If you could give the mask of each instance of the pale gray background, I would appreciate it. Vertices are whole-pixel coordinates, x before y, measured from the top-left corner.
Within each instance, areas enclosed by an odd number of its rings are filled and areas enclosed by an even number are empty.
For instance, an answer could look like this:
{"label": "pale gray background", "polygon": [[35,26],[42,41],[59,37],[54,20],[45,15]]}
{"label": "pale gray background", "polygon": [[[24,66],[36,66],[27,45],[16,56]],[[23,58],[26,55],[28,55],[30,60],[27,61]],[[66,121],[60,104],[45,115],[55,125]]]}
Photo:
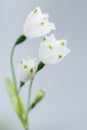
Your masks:
{"label": "pale gray background", "polygon": [[[5,80],[6,75],[10,75],[11,77],[9,62],[10,51],[16,38],[22,33],[24,21],[28,13],[37,6],[40,6],[45,14],[47,11],[50,15],[50,20],[55,22],[57,30],[54,32],[57,39],[66,38],[68,41],[68,47],[72,49],[72,53],[66,57],[63,61],[55,65],[47,65],[36,77],[33,87],[33,96],[39,88],[45,88],[47,92],[46,96],[42,102],[33,110],[31,114],[30,119],[31,130],[49,130],[47,129],[54,130],[52,129],[59,130],[87,130],[87,0],[0,0],[0,130],[23,130],[23,128],[11,105],[4,80]],[[25,43],[18,47],[15,52],[15,67],[17,67],[18,61],[22,58],[27,56],[36,57],[38,56],[38,49],[41,39],[28,39]],[[21,93],[22,99],[26,102],[26,98],[28,87],[28,83],[23,89]]]}

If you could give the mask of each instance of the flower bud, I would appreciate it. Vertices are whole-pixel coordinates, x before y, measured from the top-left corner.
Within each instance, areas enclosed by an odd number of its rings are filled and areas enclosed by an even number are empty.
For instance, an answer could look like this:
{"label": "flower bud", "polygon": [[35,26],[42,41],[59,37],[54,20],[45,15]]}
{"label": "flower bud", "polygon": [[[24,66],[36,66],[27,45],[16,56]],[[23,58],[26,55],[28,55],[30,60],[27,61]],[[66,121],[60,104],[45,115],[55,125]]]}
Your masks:
{"label": "flower bud", "polygon": [[21,60],[19,64],[18,69],[19,76],[21,81],[25,82],[31,79],[35,76],[37,69],[37,63],[36,59],[27,58],[22,60]]}
{"label": "flower bud", "polygon": [[40,102],[43,98],[45,94],[45,91],[43,90],[39,90],[35,97],[34,102],[36,103]]}
{"label": "flower bud", "polygon": [[32,104],[31,105],[31,109],[35,107],[37,103],[38,103],[42,100],[45,95],[45,91],[43,90],[39,90],[36,95]]}

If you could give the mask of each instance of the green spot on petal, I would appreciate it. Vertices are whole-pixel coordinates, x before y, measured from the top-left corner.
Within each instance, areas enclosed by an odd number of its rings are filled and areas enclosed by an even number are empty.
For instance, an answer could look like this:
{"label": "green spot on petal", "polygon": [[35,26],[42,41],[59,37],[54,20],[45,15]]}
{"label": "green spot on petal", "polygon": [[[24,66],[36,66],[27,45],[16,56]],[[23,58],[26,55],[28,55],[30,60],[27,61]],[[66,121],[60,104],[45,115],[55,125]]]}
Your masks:
{"label": "green spot on petal", "polygon": [[31,75],[33,72],[33,68],[31,68],[30,71]]}
{"label": "green spot on petal", "polygon": [[51,50],[53,50],[53,46],[51,45],[50,45],[47,47]]}
{"label": "green spot on petal", "polygon": [[42,40],[44,43],[46,41],[46,37],[45,36]]}
{"label": "green spot on petal", "polygon": [[34,13],[35,15],[38,11],[36,8],[34,11]]}
{"label": "green spot on petal", "polygon": [[44,17],[43,20],[47,20],[47,17]]}
{"label": "green spot on petal", "polygon": [[27,65],[24,65],[24,69],[27,69]]}
{"label": "green spot on petal", "polygon": [[59,54],[58,57],[58,59],[61,59],[62,58],[62,54]]}
{"label": "green spot on petal", "polygon": [[63,42],[61,42],[61,46],[64,46],[66,44]]}
{"label": "green spot on petal", "polygon": [[40,23],[42,27],[45,23],[43,22],[42,22]]}

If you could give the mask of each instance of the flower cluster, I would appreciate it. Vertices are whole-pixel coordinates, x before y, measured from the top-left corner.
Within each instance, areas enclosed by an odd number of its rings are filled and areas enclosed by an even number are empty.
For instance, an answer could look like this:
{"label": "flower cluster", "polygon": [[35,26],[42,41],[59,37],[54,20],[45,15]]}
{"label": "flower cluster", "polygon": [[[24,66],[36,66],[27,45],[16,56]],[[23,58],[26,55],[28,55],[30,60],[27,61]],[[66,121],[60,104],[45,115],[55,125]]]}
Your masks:
{"label": "flower cluster", "polygon": [[[26,38],[36,38],[44,36],[43,38],[42,39],[39,49],[39,57],[41,62],[45,64],[54,64],[58,62],[62,59],[69,53],[70,53],[70,49],[67,48],[67,41],[63,39],[64,40],[56,40],[55,36],[53,34],[50,36],[45,36],[47,34],[56,29],[55,26],[55,24],[50,22],[49,19],[49,15],[47,14],[43,14],[40,8],[41,7],[38,7],[32,11],[28,16],[25,21],[24,26],[23,33]],[[35,61],[33,59],[29,60],[23,59],[25,60],[22,60],[19,64],[19,75],[21,80],[25,82],[34,77],[36,70],[37,62],[33,62]]]}
{"label": "flower cluster", "polygon": [[[10,58],[12,77],[13,77],[13,81],[10,80],[10,78],[6,78],[6,81],[9,94],[13,105],[16,112],[20,119],[25,130],[29,130],[28,117],[28,115],[33,108],[42,100],[45,95],[45,91],[41,89],[38,91],[35,97],[31,103],[31,90],[35,75],[38,72],[46,65],[44,64],[55,64],[62,60],[65,56],[71,52],[72,51],[68,48],[67,47],[67,41],[64,39],[60,40],[56,40],[54,34],[52,34],[48,36],[46,35],[48,34],[54,30],[56,29],[55,26],[55,24],[50,22],[49,19],[49,15],[47,14],[43,14],[40,8],[41,7],[38,7],[32,11],[28,16],[25,21],[24,26],[23,33],[16,41],[12,49]],[[28,38],[37,38],[41,37],[43,36],[41,43],[39,47],[39,57],[40,61],[38,64],[37,59],[31,59],[30,57],[24,58],[19,62],[18,68],[18,72],[20,79],[20,84],[18,88],[15,72],[14,69],[14,64],[13,60],[14,52],[16,46],[22,43]],[[27,109],[25,106],[19,94],[21,89],[25,84],[25,83],[30,80],[30,82],[28,96]]]}

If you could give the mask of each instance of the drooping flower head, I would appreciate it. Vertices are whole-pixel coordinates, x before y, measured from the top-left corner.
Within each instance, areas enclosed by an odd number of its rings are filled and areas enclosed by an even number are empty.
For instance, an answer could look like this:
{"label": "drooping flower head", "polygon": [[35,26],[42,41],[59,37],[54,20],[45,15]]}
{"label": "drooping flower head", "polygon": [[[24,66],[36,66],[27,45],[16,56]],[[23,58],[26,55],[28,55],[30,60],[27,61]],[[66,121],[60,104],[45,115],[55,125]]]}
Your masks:
{"label": "drooping flower head", "polygon": [[18,66],[18,70],[19,76],[21,81],[25,82],[33,78],[34,77],[37,70],[37,63],[36,59],[27,58],[22,60],[21,60]]}
{"label": "drooping flower head", "polygon": [[23,32],[26,37],[35,38],[40,37],[51,32],[53,30],[55,30],[55,25],[53,23],[49,22],[49,15],[47,14],[43,14],[40,8],[41,7],[38,7],[32,11],[28,16],[25,21],[24,25],[24,29]]}
{"label": "drooping flower head", "polygon": [[42,43],[40,44],[39,51],[39,56],[41,61],[46,64],[55,64],[65,57],[67,54],[71,52],[70,49],[67,48],[67,41],[63,39],[64,40],[56,40],[54,35],[52,35],[48,37],[46,36],[42,39]]}

